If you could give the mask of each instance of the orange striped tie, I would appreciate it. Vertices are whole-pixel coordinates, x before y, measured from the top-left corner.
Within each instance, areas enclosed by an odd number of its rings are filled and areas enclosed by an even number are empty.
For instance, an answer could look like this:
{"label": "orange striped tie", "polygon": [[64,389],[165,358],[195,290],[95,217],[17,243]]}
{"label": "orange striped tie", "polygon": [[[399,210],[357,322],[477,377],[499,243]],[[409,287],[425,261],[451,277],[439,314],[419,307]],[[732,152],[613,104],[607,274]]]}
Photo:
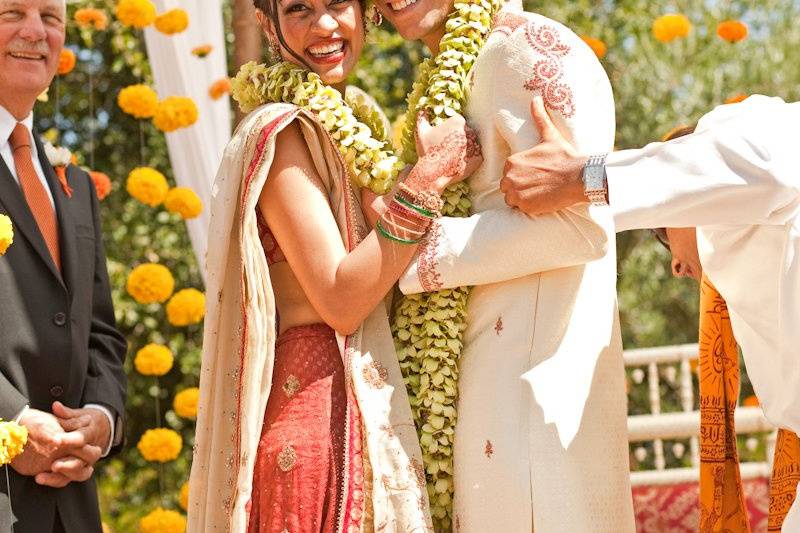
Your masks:
{"label": "orange striped tie", "polygon": [[30,132],[24,124],[18,122],[9,139],[13,152],[15,167],[22,191],[58,270],[60,271],[60,252],[57,220],[55,211],[45,188],[34,168],[32,156]]}

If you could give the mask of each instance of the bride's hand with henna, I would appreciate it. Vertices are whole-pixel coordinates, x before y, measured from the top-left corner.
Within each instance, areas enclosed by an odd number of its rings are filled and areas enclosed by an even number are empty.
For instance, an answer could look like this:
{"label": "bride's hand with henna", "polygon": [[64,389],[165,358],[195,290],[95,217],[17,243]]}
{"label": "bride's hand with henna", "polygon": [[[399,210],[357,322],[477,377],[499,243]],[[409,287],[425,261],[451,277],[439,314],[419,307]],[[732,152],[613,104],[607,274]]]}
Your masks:
{"label": "bride's hand with henna", "polygon": [[472,174],[481,164],[483,160],[477,135],[474,130],[467,125],[463,117],[459,115],[450,118],[438,126],[431,126],[423,114],[419,114],[417,122],[417,146],[418,160],[405,183],[415,190],[442,193],[446,187],[464,180]]}

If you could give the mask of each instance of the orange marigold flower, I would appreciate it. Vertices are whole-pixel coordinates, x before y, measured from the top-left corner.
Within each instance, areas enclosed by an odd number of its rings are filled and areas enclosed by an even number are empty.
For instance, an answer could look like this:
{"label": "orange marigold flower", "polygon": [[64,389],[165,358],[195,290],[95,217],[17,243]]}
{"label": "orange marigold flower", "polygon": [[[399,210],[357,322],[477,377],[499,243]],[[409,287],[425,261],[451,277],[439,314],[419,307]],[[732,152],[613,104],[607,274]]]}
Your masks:
{"label": "orange marigold flower", "polygon": [[124,25],[142,29],[152,23],[156,16],[156,8],[152,0],[119,0],[115,9],[115,13],[118,20]]}
{"label": "orange marigold flower", "polygon": [[74,68],[76,64],[76,56],[74,52],[67,48],[63,48],[60,53],[58,67],[58,75],[64,75],[69,74]]}
{"label": "orange marigold flower", "polygon": [[229,78],[223,78],[216,81],[211,85],[209,89],[209,93],[210,97],[214,100],[218,100],[225,94],[229,94],[231,91],[231,82]]}
{"label": "orange marigold flower", "polygon": [[203,58],[210,54],[213,49],[212,45],[207,44],[205,45],[198,46],[192,49],[192,54],[200,58]]}
{"label": "orange marigold flower", "polygon": [[182,9],[173,9],[158,16],[155,20],[155,27],[161,32],[167,35],[172,35],[185,31],[189,24],[189,17],[187,12]]}
{"label": "orange marigold flower", "polygon": [[98,199],[103,200],[110,194],[112,187],[111,179],[104,173],[95,171],[90,171],[89,174],[93,181]]}
{"label": "orange marigold flower", "polygon": [[105,12],[99,9],[91,8],[83,8],[77,10],[75,13],[74,18],[78,26],[82,28],[87,28],[92,27],[97,30],[103,30],[107,28],[108,24],[108,17]]}
{"label": "orange marigold flower", "polygon": [[744,399],[745,400],[741,403],[745,407],[759,407],[760,403],[758,399],[755,395],[751,395]]}
{"label": "orange marigold flower", "polygon": [[736,20],[729,20],[720,23],[717,28],[717,35],[722,39],[728,42],[733,43],[740,42],[747,38],[749,31],[748,26],[743,22]]}
{"label": "orange marigold flower", "polygon": [[584,42],[591,48],[596,55],[600,59],[604,58],[607,52],[607,46],[602,40],[588,36],[589,35],[582,35],[581,37]]}
{"label": "orange marigold flower", "polygon": [[739,94],[726,99],[725,104],[734,104],[739,103],[743,101],[749,97],[749,95],[745,94]]}
{"label": "orange marigold flower", "polygon": [[688,18],[682,14],[666,14],[656,19],[653,24],[652,31],[655,38],[660,41],[666,43],[681,38],[687,37],[691,31],[692,25]]}

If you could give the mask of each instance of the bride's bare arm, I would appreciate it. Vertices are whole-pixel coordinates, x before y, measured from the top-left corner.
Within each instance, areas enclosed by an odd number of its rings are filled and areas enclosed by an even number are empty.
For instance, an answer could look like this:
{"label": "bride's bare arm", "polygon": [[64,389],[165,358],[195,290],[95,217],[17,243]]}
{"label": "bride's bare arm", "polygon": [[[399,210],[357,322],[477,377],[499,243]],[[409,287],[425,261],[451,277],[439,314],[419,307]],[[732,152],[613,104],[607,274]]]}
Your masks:
{"label": "bride's bare arm", "polygon": [[[340,333],[349,334],[355,331],[398,279],[414,256],[417,246],[395,242],[373,231],[349,254],[344,247],[338,227],[306,143],[297,125],[293,124],[279,134],[273,164],[259,202],[259,208],[287,259],[288,263],[309,301],[325,322]],[[459,180],[476,168],[479,161],[472,161],[457,174],[446,175],[453,167],[456,149],[443,149],[448,140],[466,134],[462,126],[451,124],[449,135],[440,135],[440,165],[423,158],[411,180],[416,190],[427,190],[439,194],[449,184]]]}

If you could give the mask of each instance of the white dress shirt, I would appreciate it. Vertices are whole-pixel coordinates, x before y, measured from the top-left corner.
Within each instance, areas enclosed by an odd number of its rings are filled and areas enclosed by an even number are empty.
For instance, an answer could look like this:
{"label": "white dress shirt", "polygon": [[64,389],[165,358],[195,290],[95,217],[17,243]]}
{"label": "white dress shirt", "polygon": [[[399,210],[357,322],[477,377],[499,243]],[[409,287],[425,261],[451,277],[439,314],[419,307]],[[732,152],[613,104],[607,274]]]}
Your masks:
{"label": "white dress shirt", "polygon": [[[15,180],[19,183],[11,145],[9,139],[18,122],[15,117],[0,104],[0,155]],[[21,121],[28,129],[30,135],[32,156],[34,169],[46,192],[54,209],[55,205],[53,195],[45,176],[44,171],[39,160],[37,147],[33,137],[33,114],[31,113]],[[83,407],[98,409],[107,417],[110,425],[110,433],[111,437],[108,444],[104,449],[103,456],[108,454],[112,446],[115,429],[115,421],[109,409],[104,406],[96,404],[87,404]],[[28,408],[28,405],[16,416],[18,422]]]}
{"label": "white dress shirt", "polygon": [[[694,135],[609,155],[607,168],[610,201],[618,231],[645,228],[672,227],[697,227],[699,254],[705,273],[727,302],[734,334],[741,347],[748,374],[767,418],[774,424],[800,434],[800,232],[800,102],[789,104],[776,97],[752,96],[741,104],[721,106],[702,118]],[[800,532],[800,499],[796,500],[782,531]]]}

